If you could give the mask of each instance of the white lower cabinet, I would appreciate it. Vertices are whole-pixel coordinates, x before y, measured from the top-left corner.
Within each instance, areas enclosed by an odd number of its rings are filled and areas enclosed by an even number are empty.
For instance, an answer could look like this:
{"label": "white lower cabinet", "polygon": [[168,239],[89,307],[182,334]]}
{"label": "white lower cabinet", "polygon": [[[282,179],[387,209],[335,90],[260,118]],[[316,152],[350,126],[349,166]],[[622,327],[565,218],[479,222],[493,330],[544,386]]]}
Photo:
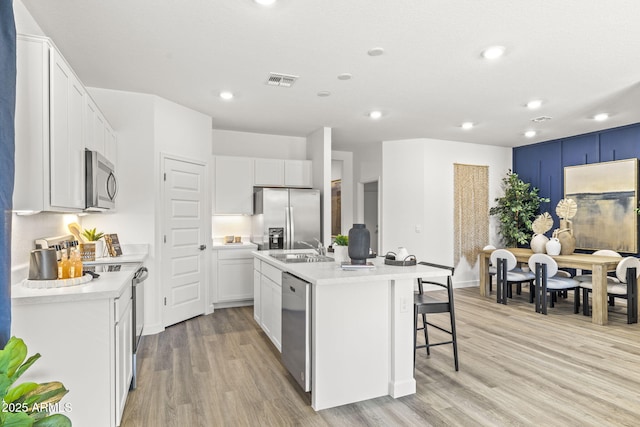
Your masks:
{"label": "white lower cabinet", "polygon": [[257,248],[250,249],[234,248],[226,248],[219,250],[213,250],[212,263],[213,267],[211,292],[212,296],[212,303],[214,307],[230,307],[250,304],[254,301],[253,272],[253,255],[250,253]]}
{"label": "white lower cabinet", "polygon": [[28,348],[28,355],[39,353],[43,356],[20,378],[20,382],[39,382],[61,381],[69,391],[61,401],[65,415],[70,418],[74,426],[114,427],[120,424],[132,377],[132,288],[129,281],[118,297],[59,301],[51,302],[46,301],[22,304],[12,304],[12,334],[23,339]]}
{"label": "white lower cabinet", "polygon": [[264,331],[279,351],[281,351],[281,333],[282,285],[281,270],[280,270],[265,262],[260,261],[260,271],[254,274],[254,295],[259,295],[260,304],[257,312],[254,305],[254,316]]}
{"label": "white lower cabinet", "polygon": [[[132,301],[130,297],[127,301],[116,301],[116,316],[119,317],[115,325],[115,351],[116,355],[115,359],[116,381],[116,425],[120,425],[123,412],[132,378],[133,371],[132,366],[132,355],[133,351],[132,346],[133,341],[132,314]],[[119,309],[120,304],[125,305],[124,309]]]}

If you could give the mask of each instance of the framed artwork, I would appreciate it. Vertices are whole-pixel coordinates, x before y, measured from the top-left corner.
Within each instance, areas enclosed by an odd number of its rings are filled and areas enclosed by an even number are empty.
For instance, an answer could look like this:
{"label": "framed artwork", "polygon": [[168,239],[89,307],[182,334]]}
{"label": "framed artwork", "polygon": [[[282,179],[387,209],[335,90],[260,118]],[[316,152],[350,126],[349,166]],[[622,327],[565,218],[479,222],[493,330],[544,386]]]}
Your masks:
{"label": "framed artwork", "polygon": [[592,250],[609,249],[625,253],[638,253],[638,214],[634,211],[638,205],[638,158],[570,167],[564,167],[564,197],[573,199],[577,204],[577,213],[573,219],[573,227],[576,240],[576,248]]}

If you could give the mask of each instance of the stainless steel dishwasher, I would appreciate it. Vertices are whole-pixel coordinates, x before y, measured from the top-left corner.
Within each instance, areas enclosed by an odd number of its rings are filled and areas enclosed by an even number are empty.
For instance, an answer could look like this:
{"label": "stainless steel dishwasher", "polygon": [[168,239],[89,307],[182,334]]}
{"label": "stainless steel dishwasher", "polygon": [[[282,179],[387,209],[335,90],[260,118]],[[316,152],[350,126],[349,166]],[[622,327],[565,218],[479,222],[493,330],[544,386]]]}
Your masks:
{"label": "stainless steel dishwasher", "polygon": [[310,335],[311,327],[310,304],[311,296],[309,283],[289,273],[284,272],[282,276],[282,362],[306,393],[311,390],[311,342]]}

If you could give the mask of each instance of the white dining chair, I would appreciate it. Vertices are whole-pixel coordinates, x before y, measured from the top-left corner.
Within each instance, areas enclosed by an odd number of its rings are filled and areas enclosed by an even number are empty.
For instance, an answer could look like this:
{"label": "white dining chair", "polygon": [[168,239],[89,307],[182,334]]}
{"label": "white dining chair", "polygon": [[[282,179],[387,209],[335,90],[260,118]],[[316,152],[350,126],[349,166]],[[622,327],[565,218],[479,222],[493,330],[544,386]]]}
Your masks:
{"label": "white dining chair", "polygon": [[[515,255],[511,252],[505,249],[497,249],[491,253],[490,260],[491,264],[496,267],[497,287],[497,303],[507,304],[507,299],[511,294],[511,285],[516,284],[529,283],[531,287],[535,278],[534,274],[530,271],[524,271],[517,267],[517,261]],[[532,300],[532,295],[530,295],[530,303]]]}
{"label": "white dining chair", "polygon": [[[601,256],[608,256],[622,258],[622,255],[615,251],[611,250],[604,249],[602,250],[598,250],[592,253],[592,255]],[[579,274],[573,277],[580,282],[592,282],[592,274]],[[616,277],[608,276],[607,280],[614,283],[619,283],[619,281]]]}
{"label": "white dining chair", "polygon": [[[546,254],[535,253],[529,259],[528,264],[530,269],[535,272],[535,311],[546,315],[547,311],[548,299],[546,295],[570,290],[574,289],[574,313],[578,313],[580,300],[579,295],[580,283],[575,279],[568,277],[558,276],[558,266],[555,260],[550,256]],[[549,298],[551,307],[554,307],[554,298]]]}
{"label": "white dining chair", "polygon": [[[623,298],[627,300],[627,324],[638,323],[638,299],[637,282],[640,275],[640,259],[630,256],[622,259],[618,264],[616,268],[616,276],[617,282],[607,280],[607,293],[610,298]],[[592,291],[593,286],[593,282],[581,282],[580,285],[583,290],[583,313],[586,317],[591,315],[590,311],[588,294]]]}

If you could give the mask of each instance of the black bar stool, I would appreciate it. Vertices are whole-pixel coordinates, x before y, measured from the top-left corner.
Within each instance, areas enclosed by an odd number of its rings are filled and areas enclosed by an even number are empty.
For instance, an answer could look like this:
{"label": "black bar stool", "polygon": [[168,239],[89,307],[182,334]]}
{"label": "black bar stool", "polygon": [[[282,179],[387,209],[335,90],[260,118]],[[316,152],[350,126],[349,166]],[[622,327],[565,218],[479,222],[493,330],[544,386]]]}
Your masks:
{"label": "black bar stool", "polygon": [[[451,344],[453,347],[455,370],[459,370],[457,342],[455,322],[454,301],[452,278],[454,272],[454,268],[425,262],[420,262],[419,264],[450,270],[452,275],[447,276],[447,284],[418,278],[418,286],[419,292],[414,295],[414,323],[415,327],[414,340],[414,367],[415,369],[416,351],[420,348],[426,348],[427,355],[430,355],[430,347]],[[434,314],[436,313],[449,313],[450,317],[450,329],[446,329],[427,321],[427,314]],[[434,298],[425,294],[423,287],[424,284],[435,285],[447,289],[447,300],[443,300]],[[430,343],[428,335],[427,326],[431,326],[435,328],[451,335],[451,340],[434,343]],[[425,341],[425,345],[417,345],[417,335],[419,330],[423,330]],[[422,327],[418,327],[418,314],[422,315]]]}

